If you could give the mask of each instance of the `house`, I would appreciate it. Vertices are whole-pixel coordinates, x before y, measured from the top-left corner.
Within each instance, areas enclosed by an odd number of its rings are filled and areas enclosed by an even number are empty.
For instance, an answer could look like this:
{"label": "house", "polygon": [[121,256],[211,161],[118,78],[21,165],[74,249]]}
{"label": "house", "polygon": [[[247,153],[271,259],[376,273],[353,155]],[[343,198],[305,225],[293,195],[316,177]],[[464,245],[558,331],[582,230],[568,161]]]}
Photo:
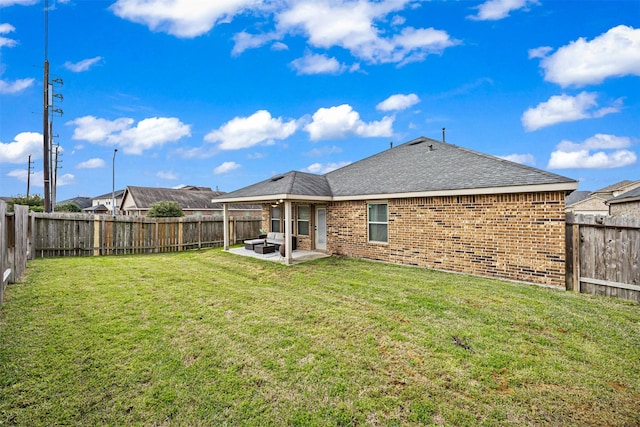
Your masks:
{"label": "house", "polygon": [[116,213],[119,212],[118,206],[121,206],[124,190],[116,190],[116,191],[107,193],[93,198],[90,208],[83,209],[84,212],[89,213],[104,214],[108,213],[112,214],[113,212],[112,206],[115,201],[115,208]]}
{"label": "house", "polygon": [[[177,202],[182,208],[185,215],[222,215],[223,207],[221,203],[212,201],[213,198],[224,194],[206,187],[186,186],[178,189],[172,188],[161,188],[147,187],[127,186],[123,193],[121,211],[124,215],[145,216],[154,203],[162,201],[170,201]],[[230,207],[234,217],[260,217],[261,209],[259,205],[241,204]]]}
{"label": "house", "polygon": [[[420,137],[321,176],[295,171],[289,172],[217,197],[216,201],[226,204],[235,203],[259,203],[262,207],[262,226],[269,231],[285,231],[285,262],[291,262],[291,241],[295,233],[298,248],[360,258],[559,286],[564,286],[565,268],[565,195],[578,187],[575,180],[431,139]],[[225,228],[225,249],[229,243],[229,232]]]}
{"label": "house", "polygon": [[609,215],[616,216],[632,216],[640,218],[640,186],[639,186],[607,201],[609,208]]}
{"label": "house", "polygon": [[571,212],[575,214],[609,215],[609,208],[608,201],[633,189],[640,187],[640,180],[636,181],[625,180],[584,195],[585,192],[573,192],[578,193],[575,197],[573,193],[567,197],[566,206],[566,212]]}
{"label": "house", "polygon": [[61,201],[56,203],[56,206],[61,205],[65,205],[70,203],[74,203],[75,204],[81,209],[83,209],[91,205],[91,198],[87,197],[78,196],[73,198]]}

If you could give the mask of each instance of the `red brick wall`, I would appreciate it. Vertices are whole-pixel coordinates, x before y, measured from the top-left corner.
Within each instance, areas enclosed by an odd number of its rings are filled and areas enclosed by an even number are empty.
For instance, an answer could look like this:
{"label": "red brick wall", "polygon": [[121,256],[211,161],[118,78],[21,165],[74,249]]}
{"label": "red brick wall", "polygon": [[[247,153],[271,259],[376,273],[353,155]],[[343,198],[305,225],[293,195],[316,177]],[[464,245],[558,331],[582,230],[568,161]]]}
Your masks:
{"label": "red brick wall", "polygon": [[446,270],[564,287],[565,263],[564,191],[563,192],[529,193],[399,199],[389,199],[388,243],[367,243],[367,201],[333,202],[327,206],[327,252],[342,255]]}

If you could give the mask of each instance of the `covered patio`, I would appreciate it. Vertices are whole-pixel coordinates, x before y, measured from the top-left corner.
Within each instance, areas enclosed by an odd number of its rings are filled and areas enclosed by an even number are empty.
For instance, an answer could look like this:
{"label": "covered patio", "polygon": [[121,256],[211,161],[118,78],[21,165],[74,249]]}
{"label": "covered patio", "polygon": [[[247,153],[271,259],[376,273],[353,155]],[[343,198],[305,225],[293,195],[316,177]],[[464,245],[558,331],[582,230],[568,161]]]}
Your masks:
{"label": "covered patio", "polygon": [[[319,257],[326,256],[326,205],[332,201],[331,191],[325,178],[314,174],[293,171],[285,174],[278,175],[257,184],[219,196],[212,200],[223,204],[224,228],[224,250],[230,251],[229,218],[229,204],[240,203],[260,204],[267,208],[277,208],[281,214],[276,218],[263,210],[263,221],[270,224],[264,224],[268,231],[283,233],[284,237],[284,256],[269,254],[277,260],[282,260],[286,264],[293,264],[301,257],[307,258],[312,254]],[[308,206],[307,229],[302,234],[296,225],[298,238],[302,235],[307,241],[304,247],[307,251],[293,250],[294,227],[293,223],[299,220],[294,214],[294,206]],[[304,251],[308,255],[301,255]],[[261,258],[262,254],[255,254]]]}

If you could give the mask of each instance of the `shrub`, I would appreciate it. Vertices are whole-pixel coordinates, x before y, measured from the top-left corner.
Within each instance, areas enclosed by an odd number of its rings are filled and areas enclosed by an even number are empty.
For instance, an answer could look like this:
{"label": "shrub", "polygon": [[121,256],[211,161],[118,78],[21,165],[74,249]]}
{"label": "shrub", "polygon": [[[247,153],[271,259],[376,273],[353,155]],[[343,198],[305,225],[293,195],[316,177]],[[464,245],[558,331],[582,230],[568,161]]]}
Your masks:
{"label": "shrub", "polygon": [[55,207],[55,211],[58,212],[82,212],[82,210],[76,203],[70,202],[68,203],[60,204]]}
{"label": "shrub", "polygon": [[150,209],[146,216],[151,217],[181,217],[185,215],[181,207],[177,202],[171,201],[160,201],[152,204]]}

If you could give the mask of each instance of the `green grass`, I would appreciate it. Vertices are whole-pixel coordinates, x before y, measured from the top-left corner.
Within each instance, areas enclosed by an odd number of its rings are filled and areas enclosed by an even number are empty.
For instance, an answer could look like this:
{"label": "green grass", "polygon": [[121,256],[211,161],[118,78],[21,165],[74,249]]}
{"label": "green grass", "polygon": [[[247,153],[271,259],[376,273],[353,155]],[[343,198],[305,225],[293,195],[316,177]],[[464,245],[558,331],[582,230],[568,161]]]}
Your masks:
{"label": "green grass", "polygon": [[513,283],[379,263],[332,257],[291,267],[236,256],[216,250],[163,255],[33,260],[21,283],[9,286],[0,314],[0,425],[50,426],[57,425],[453,425],[640,425],[640,308],[637,304]]}

